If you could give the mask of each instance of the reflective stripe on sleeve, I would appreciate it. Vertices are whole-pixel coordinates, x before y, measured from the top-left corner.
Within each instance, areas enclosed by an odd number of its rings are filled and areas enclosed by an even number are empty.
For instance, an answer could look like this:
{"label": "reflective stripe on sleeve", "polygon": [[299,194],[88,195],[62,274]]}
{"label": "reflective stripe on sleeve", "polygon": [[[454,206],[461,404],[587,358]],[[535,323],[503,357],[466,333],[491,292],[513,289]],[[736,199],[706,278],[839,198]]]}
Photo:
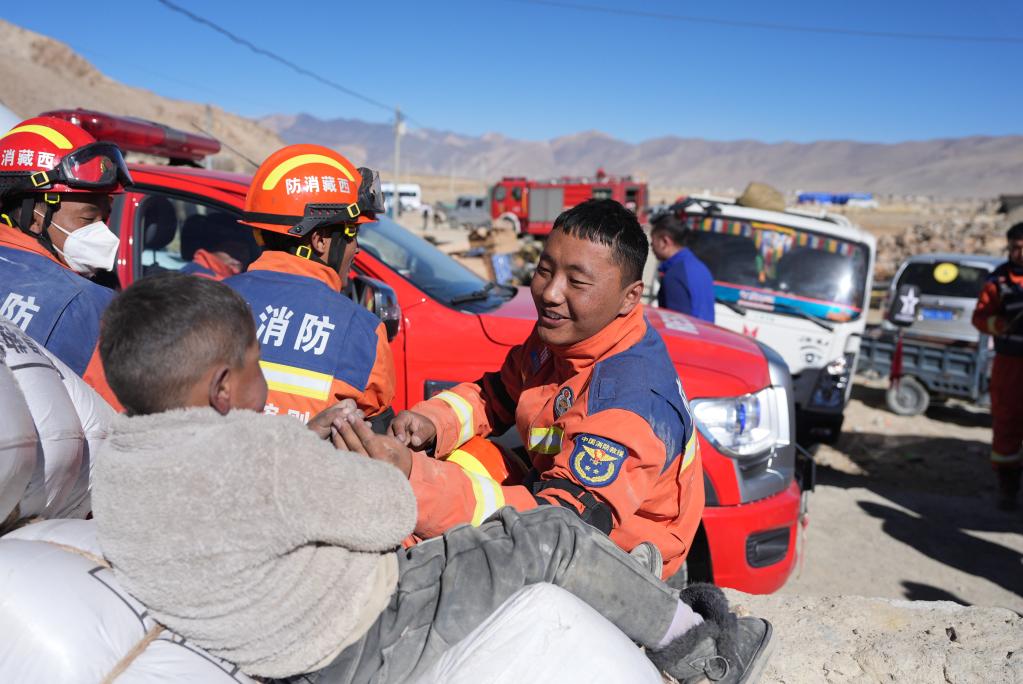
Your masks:
{"label": "reflective stripe on sleeve", "polygon": [[325,400],[329,397],[333,379],[331,375],[307,370],[302,368],[264,361],[260,361],[261,368],[269,389],[272,390],[305,397],[320,400]]}
{"label": "reflective stripe on sleeve", "polygon": [[475,435],[475,427],[473,417],[473,409],[467,400],[453,392],[445,390],[437,394],[436,398],[445,402],[456,414],[459,424],[459,430],[458,445],[464,444]]}
{"label": "reflective stripe on sleeve", "polygon": [[528,438],[528,450],[541,454],[552,455],[561,452],[564,433],[562,428],[556,426],[552,426],[548,428],[531,428]]}
{"label": "reflective stripe on sleeve", "polygon": [[695,429],[694,429],[686,445],[682,467],[683,471],[690,466],[695,458],[698,448]]}
{"label": "reflective stripe on sleeve", "polygon": [[478,526],[492,514],[505,505],[505,498],[500,484],[491,478],[484,465],[472,455],[465,451],[457,449],[445,459],[459,465],[470,481],[474,492],[475,504],[473,516],[471,522],[473,526]]}

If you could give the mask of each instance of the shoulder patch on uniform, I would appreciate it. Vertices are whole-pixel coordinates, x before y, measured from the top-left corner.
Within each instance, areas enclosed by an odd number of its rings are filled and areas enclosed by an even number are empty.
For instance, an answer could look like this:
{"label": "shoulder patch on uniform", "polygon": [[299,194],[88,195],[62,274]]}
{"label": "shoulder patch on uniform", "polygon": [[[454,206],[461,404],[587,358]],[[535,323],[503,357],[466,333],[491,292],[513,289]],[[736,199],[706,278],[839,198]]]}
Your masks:
{"label": "shoulder patch on uniform", "polygon": [[581,432],[575,437],[574,448],[569,460],[571,472],[580,483],[592,487],[603,487],[611,484],[617,478],[626,459],[627,449],[622,445],[612,440],[596,435]]}

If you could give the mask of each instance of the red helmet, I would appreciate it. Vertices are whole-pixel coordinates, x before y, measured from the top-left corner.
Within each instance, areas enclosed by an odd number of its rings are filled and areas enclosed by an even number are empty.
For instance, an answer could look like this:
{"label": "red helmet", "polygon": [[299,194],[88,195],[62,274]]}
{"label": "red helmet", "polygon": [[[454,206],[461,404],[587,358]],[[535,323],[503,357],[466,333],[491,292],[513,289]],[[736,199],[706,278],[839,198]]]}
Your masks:
{"label": "red helmet", "polygon": [[258,169],[247,193],[243,223],[256,228],[301,238],[314,229],[334,225],[347,225],[346,236],[354,237],[358,225],[376,220],[375,215],[384,211],[378,173],[364,167],[356,168],[346,158],[335,151],[318,145],[300,144],[282,148],[268,157]]}
{"label": "red helmet", "polygon": [[99,142],[86,131],[71,123],[54,117],[35,117],[22,122],[0,137],[0,198],[29,193],[44,193],[48,194],[59,193],[110,193],[122,191],[124,186],[131,184],[131,178],[118,146],[108,142]]}

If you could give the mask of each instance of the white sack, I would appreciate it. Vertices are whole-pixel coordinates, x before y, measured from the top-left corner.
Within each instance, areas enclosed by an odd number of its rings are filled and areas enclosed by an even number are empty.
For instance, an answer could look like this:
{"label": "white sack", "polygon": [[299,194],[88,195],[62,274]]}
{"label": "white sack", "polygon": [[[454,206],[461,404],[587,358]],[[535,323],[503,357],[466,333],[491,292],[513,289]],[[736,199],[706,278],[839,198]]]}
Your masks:
{"label": "white sack", "polygon": [[441,656],[439,661],[416,679],[416,684],[521,684],[601,684],[661,684],[663,680],[653,665],[640,649],[610,622],[585,603],[565,590],[550,584],[535,584],[520,590],[469,635]]}
{"label": "white sack", "polygon": [[[3,599],[0,603],[0,682],[45,682],[49,684],[94,684],[103,680],[119,660],[135,647],[154,624],[141,604],[120,589],[111,571],[90,559],[47,542],[31,539],[46,539],[92,552],[98,551],[93,520],[50,520],[30,525],[0,539],[0,577],[4,578]],[[117,684],[216,683],[256,684],[234,666],[217,659],[166,630],[141,653],[117,680]]]}
{"label": "white sack", "polygon": [[72,491],[62,507],[53,511],[51,517],[65,518],[70,517],[85,517],[91,510],[91,474],[95,465],[95,456],[109,433],[109,428],[117,413],[98,393],[48,350],[40,347],[41,351],[48,357],[62,376],[62,380],[78,416],[83,432],[85,441],[79,475]]}
{"label": "white sack", "polygon": [[11,372],[2,362],[4,352],[0,351],[0,525],[5,521],[23,497],[35,468],[38,448],[36,432],[29,409]]}
{"label": "white sack", "polygon": [[64,385],[61,375],[49,358],[42,352],[42,347],[9,321],[0,318],[0,347],[3,347],[7,367],[12,371],[32,416],[39,440],[36,467],[20,506],[22,517],[39,516],[47,517],[60,508],[69,497],[80,475],[84,450],[84,435],[77,413]]}

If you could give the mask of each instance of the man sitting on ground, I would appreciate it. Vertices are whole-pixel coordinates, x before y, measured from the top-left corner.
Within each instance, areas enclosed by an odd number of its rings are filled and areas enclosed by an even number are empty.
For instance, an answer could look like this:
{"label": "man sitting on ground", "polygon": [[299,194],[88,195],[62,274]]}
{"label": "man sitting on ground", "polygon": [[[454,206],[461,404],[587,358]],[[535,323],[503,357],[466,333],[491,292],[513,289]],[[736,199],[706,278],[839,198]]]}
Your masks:
{"label": "man sitting on ground", "polygon": [[262,413],[268,387],[259,370],[259,346],[252,316],[243,299],[229,288],[214,281],[170,272],[141,280],[121,293],[102,319],[101,353],[111,372],[109,380],[129,414],[118,418],[96,466],[93,497],[99,540],[119,582],[171,630],[254,676],[283,677],[313,672],[303,682],[400,682],[421,672],[525,585],[548,581],[576,595],[644,647],[654,664],[683,681],[701,681],[708,673],[727,682],[743,681],[763,669],[771,633],[768,622],[731,615],[722,592],[706,584],[686,588],[680,597],[575,514],[553,506],[520,513],[507,507],[479,527],[463,526],[402,552],[397,549],[416,521],[416,501],[405,476],[389,464],[335,449],[325,440],[399,444],[393,438],[375,434],[351,401],[327,424],[313,420],[309,430],[300,422]]}

